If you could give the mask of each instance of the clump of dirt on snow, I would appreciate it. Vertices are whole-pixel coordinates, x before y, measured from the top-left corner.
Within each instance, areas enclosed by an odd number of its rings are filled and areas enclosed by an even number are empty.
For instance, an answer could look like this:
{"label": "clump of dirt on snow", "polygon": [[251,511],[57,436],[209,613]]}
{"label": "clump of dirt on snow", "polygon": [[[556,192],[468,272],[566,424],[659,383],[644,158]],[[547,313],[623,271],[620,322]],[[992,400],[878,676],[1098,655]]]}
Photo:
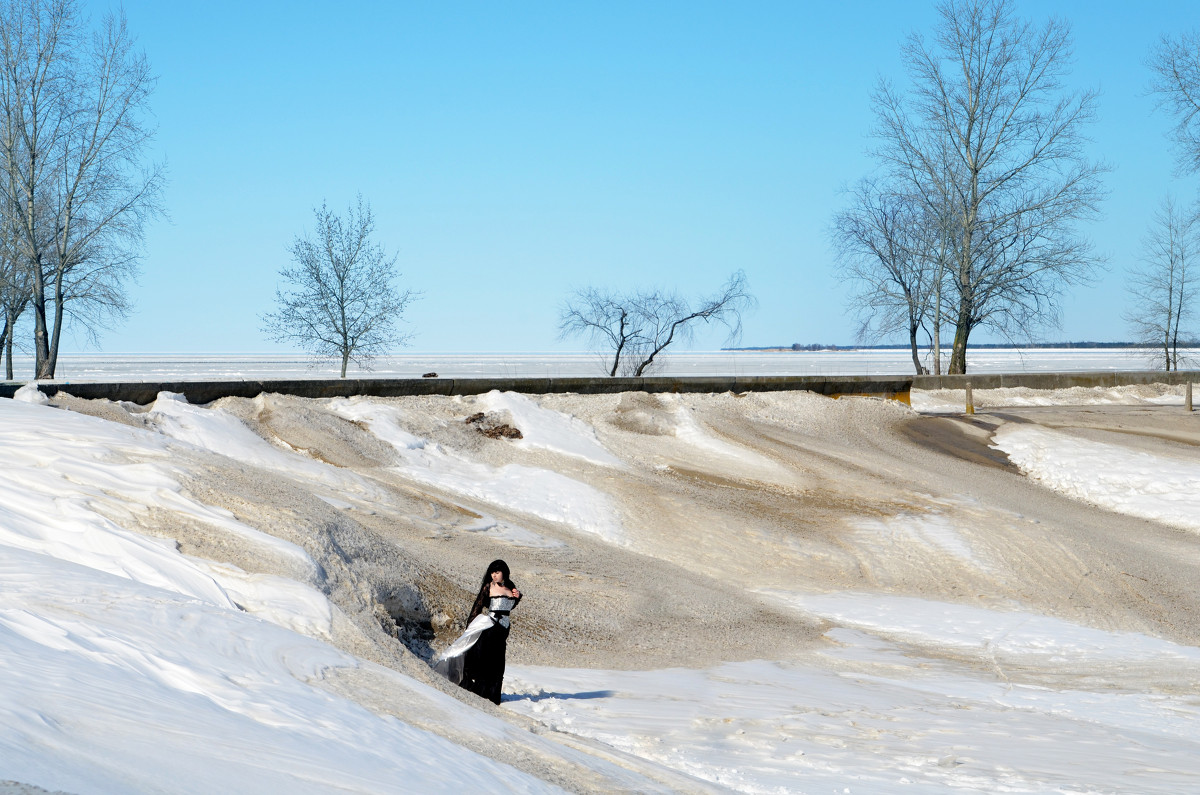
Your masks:
{"label": "clump of dirt on snow", "polygon": [[479,433],[491,439],[523,439],[523,434],[519,429],[507,422],[503,422],[494,414],[482,412],[477,412],[467,417],[464,423],[474,426]]}

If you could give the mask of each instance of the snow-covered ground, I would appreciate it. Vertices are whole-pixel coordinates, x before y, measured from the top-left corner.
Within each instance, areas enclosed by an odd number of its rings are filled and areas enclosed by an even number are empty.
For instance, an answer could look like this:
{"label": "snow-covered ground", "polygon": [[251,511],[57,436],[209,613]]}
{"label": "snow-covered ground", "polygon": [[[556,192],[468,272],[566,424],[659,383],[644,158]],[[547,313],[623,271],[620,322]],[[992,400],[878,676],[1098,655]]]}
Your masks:
{"label": "snow-covered ground", "polygon": [[[873,467],[895,480],[912,469],[861,447],[837,462],[846,427],[880,439],[907,410],[875,401],[829,401],[809,395],[663,397],[651,405],[602,396],[546,398],[497,393],[466,399],[255,401],[198,408],[170,395],[112,421],[53,406],[29,386],[0,408],[0,652],[7,683],[0,695],[0,778],[67,792],[366,792],[735,790],[744,792],[879,793],[937,792],[1182,793],[1200,787],[1200,647],[1150,631],[1155,626],[1193,626],[1198,616],[1182,613],[1151,623],[1165,608],[1112,608],[1085,587],[1107,575],[1092,566],[1041,599],[1023,578],[1024,554],[1057,549],[1065,572],[1084,551],[1068,552],[1052,526],[1041,541],[1038,506],[996,505],[959,471],[935,472],[945,494],[891,485],[877,505],[815,498],[828,467]],[[661,559],[710,591],[815,628],[778,659],[747,659],[735,646],[704,653],[701,667],[632,668],[619,659],[657,638],[638,636],[640,600],[628,611],[607,583],[600,616],[571,613],[581,622],[616,617],[630,649],[609,648],[610,668],[511,663],[499,713],[414,675],[412,667],[379,665],[356,653],[326,560],[274,532],[276,510],[305,520],[291,485],[304,489],[334,513],[406,517],[401,501],[428,492],[431,506],[413,520],[430,551],[460,537],[483,553],[520,550],[519,582],[532,596],[513,619],[514,656],[520,656],[541,593],[559,579],[581,589],[588,574],[562,564],[572,549],[610,549],[626,569]],[[1136,449],[1031,423],[1004,423],[992,441],[1031,481],[1005,473],[1007,488],[1048,488],[1046,516],[1078,502],[1199,531],[1200,458],[1183,447]],[[373,439],[380,466],[349,466],[332,445],[302,447],[270,422],[298,407]],[[249,479],[275,484],[235,512],[196,496],[223,461]],[[822,514],[812,535],[787,517],[778,535],[745,496],[756,489]],[[457,418],[476,410],[509,420],[525,434],[520,443],[483,441]],[[1169,390],[1133,395],[1111,390],[1086,399],[1179,410]],[[171,536],[172,526],[204,527],[211,559]],[[730,584],[706,578],[711,554],[725,555]],[[914,404],[945,412],[959,395],[929,393]],[[1162,538],[1195,555],[1197,535],[1162,530]],[[675,519],[642,504],[669,490]],[[541,630],[542,641],[568,660],[573,646]],[[753,446],[740,418],[773,429]],[[1081,400],[1067,391],[1036,396],[1044,405]],[[695,614],[671,620],[704,622],[713,607],[695,603]],[[841,527],[835,543],[822,545],[830,522]],[[252,571],[231,559],[267,561]],[[760,639],[772,629],[747,626]]]}
{"label": "snow-covered ground", "polygon": [[[56,375],[59,380],[134,380],[139,381],[236,379],[328,378],[337,374],[331,363],[313,368],[303,355],[257,354],[95,354],[61,354]],[[847,351],[792,352],[728,351],[702,352],[678,351],[665,356],[659,375],[871,375],[910,374],[914,371],[909,351],[888,348]],[[371,372],[351,371],[350,376],[395,377],[410,378],[436,371],[441,377],[546,377],[597,376],[607,374],[602,360],[593,353],[532,353],[514,354],[417,353],[378,357]],[[1152,369],[1150,357],[1141,349],[970,349],[967,359],[971,373],[1137,370]],[[19,379],[34,371],[31,357],[16,356],[13,371]],[[1189,351],[1188,355],[1200,360],[1200,351]]]}
{"label": "snow-covered ground", "polygon": [[[295,580],[258,576],[180,554],[174,543],[124,530],[105,514],[160,509],[190,513],[225,532],[314,566],[305,551],[221,515],[183,502],[169,462],[171,444],[159,435],[39,405],[38,392],[29,389],[0,404],[0,444],[7,458],[0,480],[0,647],[6,678],[0,709],[6,729],[0,741],[0,768],[6,778],[72,792],[372,792],[444,789],[448,769],[461,784],[485,790],[550,791],[556,789],[393,718],[383,717],[317,686],[326,669],[364,664],[328,644],[331,606],[320,593]],[[236,446],[248,431],[237,421],[214,435]],[[468,709],[441,697],[460,713]]]}
{"label": "snow-covered ground", "polygon": [[[988,389],[973,389],[972,404],[977,409],[1012,407],[1136,405],[1165,406],[1183,406],[1185,401],[1184,385],[1139,384],[1116,387],[1075,387],[1052,390],[1041,390],[1024,387],[1011,387]],[[965,409],[965,390],[941,389],[937,390],[914,390],[912,394],[912,407],[925,413],[959,413]],[[1196,391],[1195,402],[1200,405],[1200,391]]]}

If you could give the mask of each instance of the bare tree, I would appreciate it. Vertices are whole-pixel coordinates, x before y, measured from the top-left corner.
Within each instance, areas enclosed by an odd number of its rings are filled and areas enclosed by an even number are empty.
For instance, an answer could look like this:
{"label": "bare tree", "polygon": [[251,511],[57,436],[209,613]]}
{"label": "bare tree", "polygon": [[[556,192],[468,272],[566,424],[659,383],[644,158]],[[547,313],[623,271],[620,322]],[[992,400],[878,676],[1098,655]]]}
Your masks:
{"label": "bare tree", "polygon": [[605,364],[609,376],[616,376],[621,365],[627,361],[626,353],[641,340],[642,330],[639,318],[634,315],[631,305],[625,302],[620,295],[603,292],[591,286],[577,291],[571,300],[566,303],[560,313],[559,338],[578,335],[587,336],[589,344],[606,349],[612,353],[611,366]]}
{"label": "bare tree", "polygon": [[388,256],[382,247],[370,240],[375,228],[371,208],[359,195],[343,219],[324,205],[314,211],[317,224],[315,239],[298,236],[289,249],[295,264],[279,271],[288,288],[276,290],[277,312],[263,316],[263,330],[272,340],[297,344],[318,360],[341,360],[340,376],[344,378],[350,360],[369,371],[373,357],[395,346],[406,345],[411,336],[397,332],[395,325],[408,305],[419,296],[411,290],[397,290],[394,281],[400,275],[395,271],[396,255]]}
{"label": "bare tree", "polygon": [[622,293],[586,288],[576,291],[560,310],[559,337],[564,338],[583,335],[591,345],[607,350],[605,368],[610,376],[622,375],[639,377],[651,371],[659,361],[658,357],[672,344],[692,339],[698,324],[716,323],[726,327],[729,341],[740,337],[743,313],[756,305],[743,271],[736,271],[717,293],[699,300],[694,307],[677,293],[656,289]]}
{"label": "bare tree", "polygon": [[0,346],[5,356],[6,380],[14,379],[13,352],[18,322],[25,313],[32,296],[31,274],[20,254],[15,238],[13,226],[0,215],[0,310],[3,314],[3,329],[0,333]]}
{"label": "bare tree", "polygon": [[1028,329],[1057,320],[1057,300],[1065,286],[1088,278],[1096,262],[1086,241],[1075,233],[1076,223],[1095,217],[1102,194],[1099,177],[1107,168],[1084,158],[1085,130],[1095,115],[1096,92],[1066,93],[1062,83],[1072,60],[1068,25],[1055,19],[1038,28],[1015,17],[1010,0],[947,0],[938,7],[940,22],[930,43],[914,33],[902,50],[913,86],[907,94],[882,81],[873,97],[881,146],[876,152],[897,179],[907,180],[935,216],[952,220],[954,260],[950,275],[955,332],[948,372],[966,373],[966,348],[971,331],[983,325],[1004,332]]}
{"label": "bare tree", "polygon": [[860,316],[859,340],[865,340],[900,331],[907,333],[915,373],[922,374],[928,371],[921,362],[918,344],[918,332],[929,323],[934,303],[939,294],[936,283],[942,276],[941,262],[937,256],[938,228],[931,224],[920,197],[902,194],[874,180],[864,179],[852,190],[852,205],[835,216],[833,234],[840,277],[856,285],[851,301]]}
{"label": "bare tree", "polygon": [[1151,52],[1149,64],[1154,76],[1149,90],[1156,96],[1160,108],[1165,110],[1176,120],[1171,135],[1177,147],[1178,165],[1181,172],[1188,173],[1200,170],[1200,33],[1193,31],[1174,37],[1164,36]]}
{"label": "bare tree", "polygon": [[1140,268],[1132,273],[1129,288],[1135,304],[1125,316],[1139,341],[1155,345],[1154,363],[1168,371],[1178,370],[1181,358],[1179,348],[1181,338],[1187,339],[1182,325],[1190,318],[1197,295],[1196,279],[1193,261],[1200,252],[1200,222],[1194,209],[1186,210],[1179,208],[1169,196],[1162,203],[1155,216],[1153,224],[1143,243],[1144,251]]}
{"label": "bare tree", "polygon": [[99,30],[88,31],[75,0],[7,0],[0,8],[0,160],[3,213],[13,224],[23,263],[30,273],[36,378],[53,378],[64,321],[70,317],[92,332],[109,318],[123,316],[126,306],[124,283],[136,273],[146,221],[161,211],[162,166],[144,164],[144,152],[154,132],[146,120],[147,100],[155,82],[142,52],[137,51],[122,14],[105,16]]}

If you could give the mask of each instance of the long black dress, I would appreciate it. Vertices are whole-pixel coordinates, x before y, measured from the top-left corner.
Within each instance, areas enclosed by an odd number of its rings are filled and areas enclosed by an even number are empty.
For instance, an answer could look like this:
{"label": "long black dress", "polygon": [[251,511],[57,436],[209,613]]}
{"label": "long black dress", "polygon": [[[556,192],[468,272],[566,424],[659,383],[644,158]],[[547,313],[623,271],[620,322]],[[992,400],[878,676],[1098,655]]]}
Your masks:
{"label": "long black dress", "polygon": [[518,600],[508,597],[491,597],[489,601],[489,613],[494,622],[493,626],[483,631],[473,645],[466,651],[461,686],[498,705],[501,701],[502,684],[505,668],[506,644],[510,626],[509,614]]}

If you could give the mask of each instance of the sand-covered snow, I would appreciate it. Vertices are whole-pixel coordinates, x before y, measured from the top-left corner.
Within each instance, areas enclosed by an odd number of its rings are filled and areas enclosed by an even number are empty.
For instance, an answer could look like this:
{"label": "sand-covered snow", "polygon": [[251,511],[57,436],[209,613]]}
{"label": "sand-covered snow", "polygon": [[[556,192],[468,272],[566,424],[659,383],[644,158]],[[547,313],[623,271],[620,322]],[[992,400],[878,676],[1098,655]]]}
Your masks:
{"label": "sand-covered snow", "polygon": [[[30,386],[0,405],[0,652],[8,681],[1,697],[0,778],[62,792],[740,791],[749,792],[1188,792],[1200,778],[1200,595],[1196,591],[1200,427],[1170,389],[977,395],[977,415],[959,416],[953,394],[916,394],[913,405],[792,393],[732,395],[517,395],[309,400],[271,395],[193,406],[166,392],[147,408],[43,396]],[[427,661],[459,631],[483,568],[496,556],[508,560],[526,597],[514,614],[504,703],[497,709],[435,677]],[[521,440],[488,439],[467,419],[479,413],[521,429]]]}

